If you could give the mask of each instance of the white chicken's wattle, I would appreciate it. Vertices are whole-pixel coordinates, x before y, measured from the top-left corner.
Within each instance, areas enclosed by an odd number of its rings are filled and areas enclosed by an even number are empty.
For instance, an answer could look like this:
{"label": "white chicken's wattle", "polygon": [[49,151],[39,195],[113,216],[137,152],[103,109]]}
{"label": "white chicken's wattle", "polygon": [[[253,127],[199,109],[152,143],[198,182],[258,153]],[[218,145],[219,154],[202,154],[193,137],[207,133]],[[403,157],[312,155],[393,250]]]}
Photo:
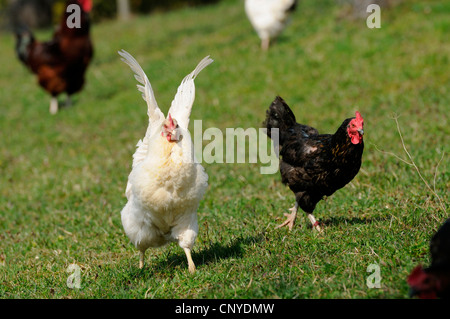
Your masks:
{"label": "white chicken's wattle", "polygon": [[208,176],[203,168],[197,161],[193,152],[193,144],[188,129],[189,119],[195,96],[195,90],[194,79],[202,69],[214,61],[208,57],[204,58],[198,65],[195,70],[184,78],[178,89],[169,111],[167,120],[157,105],[150,82],[137,61],[123,49],[119,53],[135,73],[135,78],[143,85],[137,85],[148,105],[149,126],[143,139],[138,142],[136,151],[133,157],[132,171],[129,175],[126,191],[127,203],[121,213],[121,219],[126,234],[140,252],[140,260],[139,267],[143,268],[145,251],[150,247],[159,247],[171,242],[176,242],[184,249],[188,262],[189,271],[193,273],[196,268],[191,256],[191,251],[198,233],[197,211],[200,201],[203,197],[207,187]]}
{"label": "white chicken's wattle", "polygon": [[288,24],[290,13],[296,9],[297,0],[245,0],[245,11],[251,23],[261,40],[261,46],[263,50],[268,50],[270,43],[270,41],[276,38]]}

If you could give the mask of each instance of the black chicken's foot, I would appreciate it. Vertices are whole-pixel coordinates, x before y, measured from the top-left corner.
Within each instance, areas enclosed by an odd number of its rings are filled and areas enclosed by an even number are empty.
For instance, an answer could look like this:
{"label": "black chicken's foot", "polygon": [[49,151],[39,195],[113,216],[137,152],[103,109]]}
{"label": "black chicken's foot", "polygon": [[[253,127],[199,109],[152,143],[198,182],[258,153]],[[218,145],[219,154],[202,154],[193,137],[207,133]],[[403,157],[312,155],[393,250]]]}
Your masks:
{"label": "black chicken's foot", "polygon": [[287,218],[284,222],[276,227],[276,229],[283,227],[287,225],[289,228],[289,230],[292,230],[293,227],[297,216],[298,205],[296,202],[295,206],[289,209],[292,213],[291,214],[285,213],[284,214]]}

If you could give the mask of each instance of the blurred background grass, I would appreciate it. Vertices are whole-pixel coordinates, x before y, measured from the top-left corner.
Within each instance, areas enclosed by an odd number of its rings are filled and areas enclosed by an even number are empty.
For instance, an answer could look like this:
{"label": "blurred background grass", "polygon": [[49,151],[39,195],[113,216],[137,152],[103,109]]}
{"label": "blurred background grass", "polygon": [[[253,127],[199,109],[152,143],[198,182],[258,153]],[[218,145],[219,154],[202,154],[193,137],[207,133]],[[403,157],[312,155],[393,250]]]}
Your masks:
{"label": "blurred background grass", "polygon": [[[290,25],[268,52],[261,52],[256,34],[245,16],[243,1],[231,0],[208,6],[185,7],[170,11],[135,14],[131,20],[99,19],[91,30],[96,54],[89,69],[84,90],[75,97],[75,105],[52,116],[48,113],[49,98],[15,56],[13,35],[7,31],[0,32],[0,277],[0,298],[403,298],[407,296],[406,276],[417,263],[428,263],[428,240],[447,215],[412,168],[395,158],[377,151],[374,147],[405,156],[391,113],[397,112],[406,144],[426,179],[435,186],[447,209],[450,173],[448,168],[450,84],[449,66],[450,46],[448,39],[450,4],[446,1],[404,1],[381,11],[381,29],[367,29],[365,19],[351,19],[348,5],[329,0],[301,0]],[[259,175],[259,164],[203,164],[210,177],[208,191],[199,208],[200,233],[193,254],[198,273],[189,276],[183,252],[175,245],[151,251],[147,256],[147,266],[139,271],[137,252],[124,235],[120,220],[120,211],[126,202],[124,191],[136,142],[144,135],[147,124],[146,109],[129,68],[121,62],[116,51],[125,49],[136,57],[150,78],[159,106],[166,112],[181,80],[207,54],[216,61],[196,78],[196,99],[191,117],[191,128],[195,119],[203,119],[203,128],[260,127],[267,107],[278,93],[292,107],[298,121],[315,127],[324,133],[333,133],[343,120],[359,110],[365,118],[365,149],[361,172],[351,183],[316,207],[316,216],[324,224],[325,232],[320,236],[310,229],[308,220],[302,215],[292,232],[274,229],[294,200],[292,193],[281,184],[279,175]],[[367,266],[373,262],[381,266],[381,289],[370,289],[366,286]],[[71,262],[81,266],[81,289],[69,289],[66,284],[68,266]],[[53,32],[49,29],[36,30],[37,39],[48,40]],[[435,167],[443,155],[438,171]]]}

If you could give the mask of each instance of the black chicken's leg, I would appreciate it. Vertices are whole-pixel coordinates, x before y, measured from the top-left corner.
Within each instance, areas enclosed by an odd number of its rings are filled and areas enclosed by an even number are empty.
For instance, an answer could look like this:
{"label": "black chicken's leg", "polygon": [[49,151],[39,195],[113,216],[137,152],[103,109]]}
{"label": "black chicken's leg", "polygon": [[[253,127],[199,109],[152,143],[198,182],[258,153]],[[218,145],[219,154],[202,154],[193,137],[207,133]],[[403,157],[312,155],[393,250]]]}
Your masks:
{"label": "black chicken's leg", "polygon": [[319,225],[319,222],[317,221],[312,213],[307,213],[307,215],[309,219],[310,220],[313,227],[314,228],[320,233],[322,231]]}
{"label": "black chicken's leg", "polygon": [[[287,218],[284,222],[276,227],[276,228],[280,228],[286,226],[288,226],[291,231],[293,227],[297,216],[298,207],[298,203],[296,202],[294,206],[295,207],[290,208],[291,213],[290,214],[286,213],[284,214]],[[319,222],[317,221],[312,213],[307,213],[308,218],[311,222],[312,226],[319,232],[321,232],[322,231],[319,225]]]}

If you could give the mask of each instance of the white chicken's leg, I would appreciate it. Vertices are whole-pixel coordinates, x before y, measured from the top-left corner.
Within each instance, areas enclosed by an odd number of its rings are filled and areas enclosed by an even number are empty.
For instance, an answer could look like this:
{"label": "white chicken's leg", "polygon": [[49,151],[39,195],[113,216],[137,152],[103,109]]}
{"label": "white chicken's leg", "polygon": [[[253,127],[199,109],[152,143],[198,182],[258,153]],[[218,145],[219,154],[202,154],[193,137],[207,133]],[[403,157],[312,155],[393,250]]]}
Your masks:
{"label": "white chicken's leg", "polygon": [[261,42],[261,46],[262,50],[267,51],[269,49],[270,41],[269,37],[265,37],[267,38],[263,38]]}
{"label": "white chicken's leg", "polygon": [[139,269],[142,269],[144,267],[144,263],[145,251],[140,251],[140,258],[139,265]]}
{"label": "white chicken's leg", "polygon": [[319,232],[321,232],[321,227],[320,229],[319,223],[311,213],[308,213],[307,215],[312,224],[313,227]]}
{"label": "white chicken's leg", "polygon": [[183,248],[185,252],[188,262],[188,267],[189,271],[191,274],[195,272],[196,268],[191,256],[191,250],[188,248]]}
{"label": "white chicken's leg", "polygon": [[295,207],[293,207],[289,209],[292,213],[290,214],[287,213],[283,214],[287,217],[286,221],[276,227],[276,228],[280,228],[284,226],[288,225],[290,231],[293,227],[297,216],[298,206],[297,201],[294,206]]}
{"label": "white chicken's leg", "polygon": [[52,97],[50,102],[50,106],[49,110],[50,114],[56,114],[58,111],[58,101],[56,97]]}

